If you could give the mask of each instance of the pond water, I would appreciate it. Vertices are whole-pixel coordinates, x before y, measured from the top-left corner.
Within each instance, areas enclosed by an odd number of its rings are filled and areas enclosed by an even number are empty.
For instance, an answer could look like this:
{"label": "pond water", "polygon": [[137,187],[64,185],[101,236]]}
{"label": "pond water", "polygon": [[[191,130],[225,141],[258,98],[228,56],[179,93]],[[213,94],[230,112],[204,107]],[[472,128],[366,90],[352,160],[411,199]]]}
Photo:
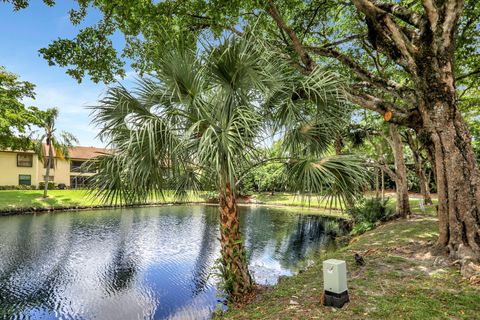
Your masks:
{"label": "pond water", "polygon": [[[217,279],[211,273],[219,254],[219,244],[218,209],[214,206],[171,206],[110,210],[103,210],[4,217],[0,217],[0,319],[208,319],[221,299],[221,295],[216,288]],[[263,207],[239,207],[241,226],[249,256],[249,264],[256,282],[263,284],[274,284],[280,276],[294,274],[308,261],[308,257],[333,242],[327,231],[333,225],[332,220],[322,217]]]}

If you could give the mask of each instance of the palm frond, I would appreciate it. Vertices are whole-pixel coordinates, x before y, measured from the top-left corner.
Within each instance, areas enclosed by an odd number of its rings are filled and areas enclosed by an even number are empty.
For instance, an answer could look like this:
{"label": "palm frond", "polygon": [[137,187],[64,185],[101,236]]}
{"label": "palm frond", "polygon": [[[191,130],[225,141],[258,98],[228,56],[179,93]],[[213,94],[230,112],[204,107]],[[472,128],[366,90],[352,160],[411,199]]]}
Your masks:
{"label": "palm frond", "polygon": [[317,194],[324,197],[333,199],[338,198],[342,205],[353,203],[356,198],[361,194],[366,184],[368,177],[366,168],[362,159],[352,155],[336,155],[320,159],[310,158],[297,160],[287,164],[286,173],[288,177],[289,185],[290,189],[298,191],[304,194]]}

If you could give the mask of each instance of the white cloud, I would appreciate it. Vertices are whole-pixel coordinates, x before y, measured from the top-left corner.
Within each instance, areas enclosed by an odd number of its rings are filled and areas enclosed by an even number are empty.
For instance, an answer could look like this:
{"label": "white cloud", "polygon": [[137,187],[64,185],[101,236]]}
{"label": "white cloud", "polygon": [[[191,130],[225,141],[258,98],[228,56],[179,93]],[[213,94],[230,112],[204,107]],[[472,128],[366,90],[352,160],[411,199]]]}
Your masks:
{"label": "white cloud", "polygon": [[36,99],[24,99],[25,105],[32,105],[44,110],[48,108],[55,107],[59,109],[59,117],[57,121],[57,125],[60,130],[71,132],[78,138],[81,145],[92,146],[103,146],[102,142],[95,138],[98,133],[98,129],[91,124],[91,118],[90,116],[91,110],[87,107],[96,105],[106,90],[103,85],[96,85],[90,84],[84,85],[59,83],[37,82],[36,93]]}

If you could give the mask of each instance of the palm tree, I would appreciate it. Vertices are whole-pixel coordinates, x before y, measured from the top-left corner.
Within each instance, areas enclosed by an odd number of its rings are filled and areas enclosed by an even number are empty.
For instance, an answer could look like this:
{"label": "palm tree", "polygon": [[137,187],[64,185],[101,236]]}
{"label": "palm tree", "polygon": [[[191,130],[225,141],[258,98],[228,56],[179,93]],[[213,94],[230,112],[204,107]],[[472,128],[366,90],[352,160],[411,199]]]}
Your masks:
{"label": "palm tree", "polygon": [[[174,188],[177,197],[185,196],[187,190],[199,190],[206,181],[215,186],[219,194],[221,245],[220,271],[223,277],[224,288],[232,301],[237,301],[252,290],[253,285],[239,227],[236,202],[236,186],[249,169],[271,161],[283,162],[291,190],[309,193],[334,194],[350,201],[358,194],[364,182],[364,170],[360,160],[348,155],[327,156],[331,139],[348,112],[339,82],[333,74],[318,70],[305,77],[282,60],[268,54],[260,43],[241,39],[226,39],[217,47],[209,47],[201,54],[182,45],[175,46],[159,59],[157,76],[140,80],[136,90],[130,91],[121,86],[112,87],[98,106],[94,107],[94,122],[101,128],[100,137],[110,143],[115,152],[101,157],[97,164],[99,170],[94,180],[97,195],[107,201],[142,202],[152,195],[164,196],[166,190]],[[283,156],[272,159],[262,158],[257,151],[262,141],[283,138]]]}
{"label": "palm tree", "polygon": [[58,117],[58,109],[54,108],[50,108],[40,114],[39,125],[44,131],[38,140],[34,148],[39,158],[46,166],[46,171],[44,181],[44,191],[43,198],[48,198],[48,187],[50,170],[54,165],[54,153],[57,158],[64,159],[69,157],[69,148],[73,147],[73,145],[78,143],[78,141],[74,135],[68,132],[63,131],[58,135],[55,134],[56,130],[56,121]]}

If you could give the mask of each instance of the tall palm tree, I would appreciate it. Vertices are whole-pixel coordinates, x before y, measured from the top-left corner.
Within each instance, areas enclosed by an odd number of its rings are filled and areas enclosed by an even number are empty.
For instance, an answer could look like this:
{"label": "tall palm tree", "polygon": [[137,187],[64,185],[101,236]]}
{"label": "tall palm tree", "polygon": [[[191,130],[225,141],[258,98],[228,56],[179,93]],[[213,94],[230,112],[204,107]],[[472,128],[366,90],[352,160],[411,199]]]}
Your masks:
{"label": "tall palm tree", "polygon": [[48,198],[48,186],[50,173],[50,169],[55,166],[54,159],[54,155],[61,159],[69,158],[69,148],[73,147],[73,145],[78,143],[77,138],[71,133],[63,131],[56,135],[56,122],[59,113],[57,108],[50,108],[40,114],[39,125],[44,132],[39,138],[35,146],[35,150],[39,158],[46,166],[46,171],[44,181],[44,192],[43,197]]}
{"label": "tall palm tree", "polygon": [[[98,163],[99,170],[94,180],[97,195],[108,201],[141,202],[153,195],[163,196],[165,191],[174,187],[176,196],[184,196],[187,190],[199,190],[205,180],[216,186],[219,195],[221,244],[220,268],[225,289],[231,300],[237,301],[250,291],[253,285],[239,227],[236,202],[236,186],[249,169],[270,161],[282,161],[291,189],[303,192],[328,194],[332,192],[346,200],[355,198],[364,183],[364,171],[360,160],[348,155],[328,156],[331,138],[342,122],[347,112],[339,82],[333,74],[318,70],[305,77],[281,59],[269,55],[260,43],[241,39],[226,39],[217,47],[210,47],[200,54],[182,45],[175,46],[159,59],[157,76],[140,80],[137,89],[132,92],[121,86],[111,87],[99,105],[94,107],[94,121],[101,129],[100,138],[110,142],[115,152],[101,157]],[[257,151],[262,141],[283,138],[283,156],[272,159],[261,158]]]}

